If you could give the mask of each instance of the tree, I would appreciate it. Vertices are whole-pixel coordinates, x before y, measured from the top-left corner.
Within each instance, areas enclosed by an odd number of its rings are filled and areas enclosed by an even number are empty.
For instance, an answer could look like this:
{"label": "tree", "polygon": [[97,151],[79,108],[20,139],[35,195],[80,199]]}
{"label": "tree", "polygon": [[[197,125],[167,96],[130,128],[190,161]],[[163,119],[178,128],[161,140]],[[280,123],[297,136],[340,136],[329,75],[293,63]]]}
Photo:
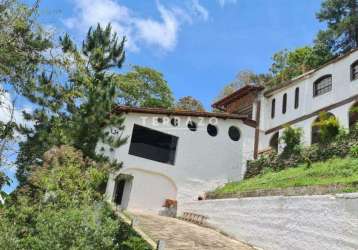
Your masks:
{"label": "tree", "polygon": [[358,4],[357,0],[326,0],[322,2],[320,11],[316,15],[319,21],[327,23],[327,30],[322,31],[318,34],[317,41],[324,43],[329,46],[329,47],[334,54],[344,53],[352,49],[357,48],[358,44]]}
{"label": "tree", "polygon": [[307,46],[295,49],[296,50],[289,51],[286,49],[278,52],[274,54],[272,58],[273,62],[270,68],[273,78],[267,85],[272,86],[283,83],[292,79],[310,70],[318,67],[326,62],[332,58],[332,54],[326,46],[318,42],[313,46]]}
{"label": "tree", "polygon": [[146,67],[134,66],[132,71],[122,75],[118,75],[117,79],[120,92],[119,95],[119,103],[124,105],[136,107],[146,107],[169,108],[173,106],[174,99],[171,91],[166,81],[161,73],[153,69]]}
{"label": "tree", "polygon": [[6,112],[9,116],[8,121],[0,121],[0,190],[3,184],[9,184],[9,179],[1,170],[8,165],[9,161],[8,157],[10,149],[10,145],[14,143],[14,133],[17,126],[14,119],[15,102],[11,100],[6,100],[9,104],[3,101],[9,97],[4,89],[4,85],[7,84],[7,88],[13,87],[16,92],[25,91],[30,92],[33,81],[42,65],[49,63],[49,59],[45,57],[44,52],[52,46],[49,36],[36,21],[38,9],[38,2],[36,1],[34,5],[30,7],[15,0],[4,0],[0,2],[0,100],[1,112]]}
{"label": "tree", "polygon": [[193,97],[191,96],[185,96],[187,97],[183,97],[178,100],[175,106],[175,108],[181,110],[194,111],[198,111],[200,112],[205,111],[205,110],[201,102]]}
{"label": "tree", "polygon": [[112,70],[121,68],[125,57],[124,48],[125,39],[118,40],[117,33],[113,33],[110,24],[105,29],[99,25],[94,29],[90,28],[80,51],[75,45],[67,34],[59,40],[64,54],[60,65],[68,77],[62,82],[63,77],[56,79],[53,72],[41,74],[36,82],[32,91],[24,95],[39,107],[31,114],[26,113],[25,118],[35,124],[34,128],[22,128],[22,132],[26,135],[27,140],[20,144],[20,151],[17,161],[18,167],[17,176],[21,184],[25,183],[30,171],[41,162],[42,153],[54,146],[61,145],[70,145],[82,151],[84,155],[96,160],[106,160],[96,150],[97,143],[100,139],[112,149],[121,146],[126,140],[112,134],[103,128],[115,127],[120,130],[124,129],[122,125],[124,118],[118,115],[113,115],[112,111],[117,102],[119,92],[117,79],[118,75]]}
{"label": "tree", "polygon": [[0,84],[9,83],[13,85],[16,90],[28,90],[31,86],[34,78],[40,66],[47,63],[49,59],[45,57],[43,52],[52,47],[52,44],[48,34],[46,33],[36,21],[38,9],[38,1],[31,7],[21,3],[16,0],[4,0],[0,2]]}
{"label": "tree", "polygon": [[219,100],[232,93],[244,86],[247,85],[265,85],[271,80],[271,76],[268,74],[256,74],[253,72],[249,70],[241,70],[236,76],[234,80],[225,86],[219,94],[215,99],[215,100]]}
{"label": "tree", "polygon": [[148,245],[128,226],[116,217],[108,205],[103,199],[103,187],[106,183],[111,167],[107,164],[92,161],[83,155],[80,151],[68,146],[53,147],[43,155],[43,161],[40,167],[31,172],[27,185],[17,190],[15,195],[7,198],[4,208],[0,208],[0,245],[10,249],[119,249],[150,249]]}

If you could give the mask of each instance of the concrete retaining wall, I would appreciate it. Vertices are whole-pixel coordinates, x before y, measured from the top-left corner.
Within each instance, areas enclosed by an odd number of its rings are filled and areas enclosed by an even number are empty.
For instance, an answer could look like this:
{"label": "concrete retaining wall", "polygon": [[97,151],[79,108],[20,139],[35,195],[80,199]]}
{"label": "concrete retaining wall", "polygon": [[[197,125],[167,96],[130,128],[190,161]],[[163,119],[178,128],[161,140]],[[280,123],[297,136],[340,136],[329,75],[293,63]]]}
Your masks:
{"label": "concrete retaining wall", "polygon": [[195,213],[209,217],[207,221],[208,225],[218,229],[236,238],[247,242],[262,249],[321,249],[339,250],[346,249],[358,249],[358,193],[350,194],[304,196],[284,197],[283,196],[271,197],[263,197],[198,201],[182,204],[182,211]]}

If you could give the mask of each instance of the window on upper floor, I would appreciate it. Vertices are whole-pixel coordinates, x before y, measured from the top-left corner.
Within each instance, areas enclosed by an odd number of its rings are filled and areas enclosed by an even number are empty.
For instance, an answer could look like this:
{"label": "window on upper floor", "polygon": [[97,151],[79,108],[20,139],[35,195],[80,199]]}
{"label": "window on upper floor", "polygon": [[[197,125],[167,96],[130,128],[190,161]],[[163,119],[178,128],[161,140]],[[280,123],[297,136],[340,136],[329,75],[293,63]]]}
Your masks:
{"label": "window on upper floor", "polygon": [[351,75],[351,81],[356,80],[354,79],[358,79],[358,60],[356,61],[352,64],[351,65],[350,71]]}
{"label": "window on upper floor", "polygon": [[275,99],[273,99],[271,105],[271,118],[274,118],[275,116],[275,103],[276,103]]}
{"label": "window on upper floor", "polygon": [[169,164],[174,165],[177,146],[178,141],[178,137],[158,131],[135,124],[134,123],[129,150],[129,154],[132,155],[151,160]]}
{"label": "window on upper floor", "polygon": [[294,103],[294,107],[296,110],[299,106],[299,88],[298,86],[295,90],[295,96]]}
{"label": "window on upper floor", "polygon": [[283,96],[282,109],[282,113],[285,114],[287,109],[287,94],[286,92]]}
{"label": "window on upper floor", "polygon": [[314,82],[313,87],[313,96],[318,96],[326,93],[331,91],[332,89],[332,75],[325,75]]}

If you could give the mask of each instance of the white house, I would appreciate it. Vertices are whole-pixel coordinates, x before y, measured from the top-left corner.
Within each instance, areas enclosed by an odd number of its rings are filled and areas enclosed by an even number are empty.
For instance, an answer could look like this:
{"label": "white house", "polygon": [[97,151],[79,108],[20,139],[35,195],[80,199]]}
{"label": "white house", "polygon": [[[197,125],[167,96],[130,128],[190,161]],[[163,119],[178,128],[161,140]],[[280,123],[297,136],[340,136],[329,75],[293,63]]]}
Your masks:
{"label": "white house", "polygon": [[143,209],[157,212],[163,209],[164,201],[169,199],[178,201],[179,208],[181,202],[187,200],[196,200],[207,191],[232,180],[241,180],[245,171],[246,161],[251,158],[254,140],[254,123],[244,116],[224,113],[192,112],[158,109],[118,107],[116,112],[125,114],[123,137],[128,137],[127,144],[111,151],[99,142],[97,149],[113,159],[123,162],[123,167],[119,172],[111,174],[107,187],[108,198],[115,202],[123,208],[130,209]]}
{"label": "white house", "polygon": [[[289,125],[302,128],[304,134],[303,142],[308,145],[315,141],[315,130],[312,126],[321,111],[325,111],[337,117],[342,126],[348,128],[357,121],[358,117],[349,111],[353,106],[358,105],[358,50],[354,50],[344,55],[336,58],[319,68],[306,73],[282,85],[269,90],[260,86],[248,85],[216,102],[211,106],[224,112],[219,113],[180,111],[160,109],[118,107],[115,111],[125,115],[125,127],[122,136],[128,137],[128,141],[124,146],[112,151],[99,142],[97,150],[114,159],[123,162],[123,168],[110,176],[107,187],[107,197],[123,208],[147,210],[159,212],[166,200],[176,200],[180,210],[180,204],[185,201],[199,199],[205,192],[229,181],[242,179],[246,169],[246,162],[269,148],[279,149],[279,136],[285,126]],[[115,134],[119,131],[109,130]]]}
{"label": "white house", "polygon": [[249,114],[257,123],[255,135],[254,158],[259,153],[269,148],[278,148],[278,139],[285,126],[290,125],[296,127],[302,128],[304,144],[309,145],[316,140],[315,133],[315,129],[312,125],[322,111],[327,112],[337,118],[341,126],[347,128],[355,124],[358,117],[349,110],[358,104],[358,50],[353,50],[350,52],[332,60],[319,68],[306,73],[298,77],[275,88],[268,90],[255,86],[246,86],[232,94],[213,104],[213,107],[232,113],[245,114]]}

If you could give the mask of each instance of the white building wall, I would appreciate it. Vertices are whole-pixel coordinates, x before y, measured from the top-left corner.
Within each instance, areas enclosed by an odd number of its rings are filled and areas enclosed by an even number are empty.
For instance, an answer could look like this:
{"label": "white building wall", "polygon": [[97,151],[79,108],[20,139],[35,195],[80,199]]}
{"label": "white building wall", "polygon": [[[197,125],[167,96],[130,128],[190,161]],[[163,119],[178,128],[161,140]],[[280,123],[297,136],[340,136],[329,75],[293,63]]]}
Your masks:
{"label": "white building wall", "polygon": [[[351,64],[358,60],[358,50],[349,55],[318,70],[297,81],[293,84],[275,91],[268,97],[261,97],[262,107],[261,111],[262,113],[260,125],[261,131],[265,131],[284,124],[306,115],[310,114],[328,106],[339,102],[353,96],[358,95],[358,79],[351,81],[350,76],[350,68]],[[328,74],[332,74],[332,91],[315,97],[313,95],[313,86],[315,81],[321,77]],[[348,113],[349,109],[354,102],[354,101],[329,111],[336,116],[343,127],[348,128]],[[295,123],[295,126],[303,128],[304,132],[304,140],[307,145],[311,140],[311,127],[312,123],[315,118],[308,118],[306,121]],[[260,150],[267,148],[269,139],[275,132],[260,137]],[[294,109],[295,90],[298,86],[300,90],[299,99],[299,107]],[[283,94],[287,93],[287,110],[285,114],[282,113]],[[274,97],[276,101],[275,117],[271,119],[271,104]]]}
{"label": "white building wall", "polygon": [[[217,122],[218,134],[215,138],[208,134],[206,127],[209,122],[209,118],[191,117],[198,125],[198,129],[194,132],[189,130],[186,125],[187,117],[178,117],[181,121],[178,127],[172,127],[167,116],[135,113],[128,113],[125,118],[123,136],[128,138],[127,143],[119,148],[112,151],[100,142],[97,149],[99,153],[102,146],[105,150],[104,154],[123,163],[123,169],[119,172],[134,176],[127,209],[147,209],[155,211],[159,211],[166,198],[176,198],[179,204],[183,201],[195,200],[206,191],[210,190],[229,181],[242,179],[246,168],[246,161],[253,158],[254,128],[244,125],[241,120],[233,119],[210,119]],[[179,137],[178,142],[175,163],[174,165],[166,164],[146,159],[128,154],[132,131],[134,124],[140,125]],[[237,126],[240,130],[242,138],[238,141],[232,141],[228,135],[229,126]],[[109,179],[107,190],[107,194],[109,198],[113,197],[114,185],[114,179],[118,172]],[[159,125],[156,121],[157,116],[163,118],[164,123]],[[168,193],[163,194],[162,188],[171,189]],[[160,196],[159,201],[151,196],[154,194]],[[175,188],[168,184],[170,182],[174,183]],[[163,181],[164,177],[171,181]],[[158,174],[162,177],[152,177]],[[173,193],[176,188],[176,197]],[[162,182],[161,186],[156,181]]]}
{"label": "white building wall", "polygon": [[230,199],[210,200],[191,202],[183,204],[183,211],[203,215],[208,217],[207,223],[211,226],[236,238],[252,244],[257,247],[267,250],[303,250],[310,249],[349,250],[354,250],[358,249],[358,193],[352,194],[325,195],[305,196],[297,196],[285,197],[281,196],[271,197],[259,197],[235,199]]}

